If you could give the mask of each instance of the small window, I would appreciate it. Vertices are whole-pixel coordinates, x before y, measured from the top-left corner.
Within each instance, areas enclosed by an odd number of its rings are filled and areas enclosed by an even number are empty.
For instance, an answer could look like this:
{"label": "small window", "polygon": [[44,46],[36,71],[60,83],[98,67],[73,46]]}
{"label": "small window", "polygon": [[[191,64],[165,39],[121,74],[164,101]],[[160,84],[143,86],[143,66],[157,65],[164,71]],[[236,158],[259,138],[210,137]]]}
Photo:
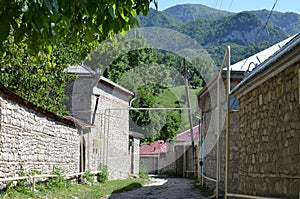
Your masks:
{"label": "small window", "polygon": [[[239,104],[238,100],[234,97],[230,97],[230,111],[238,110],[239,108]],[[226,102],[224,105],[224,111],[226,111]]]}

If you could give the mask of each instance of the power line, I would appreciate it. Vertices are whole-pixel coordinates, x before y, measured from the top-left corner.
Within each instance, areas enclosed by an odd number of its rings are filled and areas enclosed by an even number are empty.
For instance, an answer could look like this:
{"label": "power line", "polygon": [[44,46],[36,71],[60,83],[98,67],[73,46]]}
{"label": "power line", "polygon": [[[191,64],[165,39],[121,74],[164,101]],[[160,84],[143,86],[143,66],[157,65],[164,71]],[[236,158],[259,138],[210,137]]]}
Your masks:
{"label": "power line", "polygon": [[261,35],[265,28],[267,28],[267,26],[271,17],[275,7],[278,1],[279,0],[276,0],[275,3],[274,3],[272,8],[268,16],[267,20],[265,24],[258,35],[257,40],[258,41]]}
{"label": "power line", "polygon": [[232,8],[233,0],[231,0],[231,2],[228,10],[230,13],[231,6]]}
{"label": "power line", "polygon": [[[259,32],[259,33],[256,39],[255,43],[257,43],[261,36],[263,32],[267,26],[271,17],[275,7],[277,4],[278,0],[275,0],[275,3],[274,3],[272,8],[268,16],[267,20],[265,24],[261,29]],[[249,57],[248,56],[244,63],[240,68],[241,69],[246,63]]]}

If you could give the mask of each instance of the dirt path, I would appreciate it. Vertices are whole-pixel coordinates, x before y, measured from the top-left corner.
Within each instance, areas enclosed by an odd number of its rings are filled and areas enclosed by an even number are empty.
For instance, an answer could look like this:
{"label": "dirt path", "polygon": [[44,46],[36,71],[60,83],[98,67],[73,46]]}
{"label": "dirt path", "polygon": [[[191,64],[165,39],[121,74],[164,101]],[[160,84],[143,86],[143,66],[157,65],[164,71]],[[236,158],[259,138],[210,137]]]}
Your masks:
{"label": "dirt path", "polygon": [[152,199],[182,199],[186,198],[193,199],[205,199],[207,198],[201,195],[200,190],[194,187],[194,181],[184,178],[167,177],[157,176],[151,176],[150,183],[138,189],[131,191],[112,194],[106,198],[113,199],[145,199],[143,198]]}

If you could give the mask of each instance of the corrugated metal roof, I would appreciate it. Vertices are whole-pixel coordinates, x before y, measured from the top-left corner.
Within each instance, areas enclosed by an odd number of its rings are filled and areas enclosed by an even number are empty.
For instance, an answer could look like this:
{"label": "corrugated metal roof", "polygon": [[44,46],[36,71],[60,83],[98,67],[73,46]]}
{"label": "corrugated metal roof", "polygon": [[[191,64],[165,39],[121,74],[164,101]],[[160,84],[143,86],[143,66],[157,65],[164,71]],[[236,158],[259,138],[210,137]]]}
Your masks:
{"label": "corrugated metal roof", "polygon": [[264,71],[269,68],[281,58],[285,55],[292,51],[295,48],[300,46],[300,33],[295,36],[278,51],[274,53],[274,54],[259,65],[247,76],[235,87],[232,89],[231,94],[233,94],[239,90],[239,89],[256,76]]}
{"label": "corrugated metal roof", "polygon": [[68,73],[75,74],[81,76],[93,76],[97,73],[96,72],[83,65],[77,65],[73,66],[70,66],[68,69]]}
{"label": "corrugated metal roof", "polygon": [[145,136],[141,133],[136,132],[132,131],[130,131],[129,134],[129,136],[136,138],[141,138]]}
{"label": "corrugated metal roof", "polygon": [[[68,69],[68,73],[74,74],[83,77],[94,77],[96,74],[96,72],[83,65],[78,65],[74,66],[70,66]],[[134,93],[121,86],[114,82],[102,76],[100,76],[99,82],[105,82],[105,83],[113,88],[115,88],[129,95],[134,95]]]}
{"label": "corrugated metal roof", "polygon": [[[176,136],[176,141],[180,141],[187,142],[191,141],[191,134],[190,129],[187,130],[181,133]],[[193,130],[194,140],[197,140],[198,139],[199,125],[195,126],[194,125]]]}
{"label": "corrugated metal roof", "polygon": [[127,94],[134,96],[134,93],[121,86],[110,80],[102,76],[101,75],[99,82],[101,82],[101,81],[106,83],[113,87],[114,88],[119,89],[121,91],[125,92]]}
{"label": "corrugated metal roof", "polygon": [[[290,37],[268,48],[243,60],[236,63],[230,66],[230,70],[233,71],[252,71],[256,66],[260,64],[266,60],[276,52],[279,50],[286,44],[293,39],[296,35],[294,35]],[[227,68],[223,69],[226,70],[226,69]]]}
{"label": "corrugated metal roof", "polygon": [[151,155],[155,154],[166,153],[167,151],[167,144],[162,140],[158,140],[154,142],[149,144],[145,144],[140,146],[140,155]]}

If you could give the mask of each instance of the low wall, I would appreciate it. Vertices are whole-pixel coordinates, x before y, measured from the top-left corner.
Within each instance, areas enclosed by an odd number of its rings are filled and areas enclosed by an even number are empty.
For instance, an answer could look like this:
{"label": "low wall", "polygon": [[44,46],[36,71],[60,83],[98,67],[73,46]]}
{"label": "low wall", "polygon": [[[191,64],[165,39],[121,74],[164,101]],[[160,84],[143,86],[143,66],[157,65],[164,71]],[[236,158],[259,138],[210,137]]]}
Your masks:
{"label": "low wall", "polygon": [[74,173],[79,171],[79,138],[74,124],[68,120],[60,118],[55,115],[54,114],[40,109],[19,97],[10,91],[1,87],[0,98],[0,171],[0,178],[14,177],[19,175],[22,172],[28,172],[32,170],[38,170],[46,174],[50,173],[54,166],[64,169],[68,173]]}

